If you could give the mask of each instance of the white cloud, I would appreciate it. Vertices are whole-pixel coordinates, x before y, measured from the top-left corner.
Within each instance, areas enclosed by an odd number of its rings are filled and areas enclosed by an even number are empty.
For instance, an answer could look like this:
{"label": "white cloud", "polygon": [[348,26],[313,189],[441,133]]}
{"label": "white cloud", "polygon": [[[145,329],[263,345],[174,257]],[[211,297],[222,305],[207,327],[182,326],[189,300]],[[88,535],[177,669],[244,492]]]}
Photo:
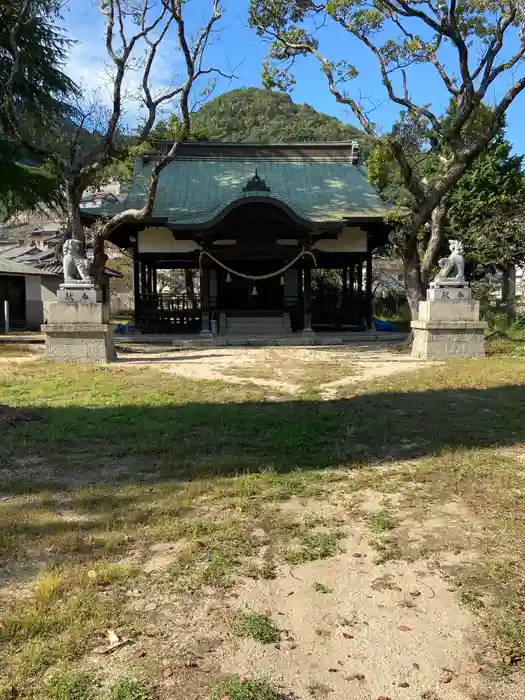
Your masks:
{"label": "white cloud", "polygon": [[[96,101],[104,108],[109,108],[112,103],[112,95],[114,66],[107,53],[105,42],[106,21],[99,9],[89,0],[81,0],[83,5],[67,16],[66,29],[69,35],[76,43],[71,48],[65,70],[82,89],[83,100],[88,104]],[[182,57],[174,36],[168,33],[158,50],[151,76],[151,90],[154,95],[177,84],[177,76],[174,72],[179,67],[183,68]],[[141,115],[141,88],[142,74],[139,63],[146,47],[143,42],[137,46],[123,82],[124,108],[124,121],[135,124]],[[130,35],[137,28],[130,27]]]}

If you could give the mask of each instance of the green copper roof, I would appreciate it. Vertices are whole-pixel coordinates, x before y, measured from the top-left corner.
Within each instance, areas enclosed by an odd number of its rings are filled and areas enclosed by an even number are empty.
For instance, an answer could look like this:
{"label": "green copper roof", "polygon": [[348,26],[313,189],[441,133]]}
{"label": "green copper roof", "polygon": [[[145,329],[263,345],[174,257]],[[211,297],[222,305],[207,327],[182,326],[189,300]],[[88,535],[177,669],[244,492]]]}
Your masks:
{"label": "green copper roof", "polygon": [[[199,157],[199,148],[190,149],[196,154],[176,158],[161,173],[153,214],[154,218],[162,218],[179,228],[200,226],[204,227],[221,215],[225,209],[250,197],[273,199],[291,208],[296,215],[305,221],[315,223],[335,222],[348,219],[382,219],[392,208],[382,200],[374,188],[368,183],[362,170],[351,162],[347,152],[332,149],[329,153],[320,149],[312,154],[302,155],[299,149],[282,147],[280,155],[276,147],[274,156],[271,146],[261,147],[260,154],[237,147],[235,155],[216,149]],[[117,204],[108,204],[99,210],[89,210],[92,214],[101,213],[106,215],[131,207],[140,207],[143,203],[152,162],[137,161],[128,198]],[[242,191],[254,176],[256,171],[270,191]]]}

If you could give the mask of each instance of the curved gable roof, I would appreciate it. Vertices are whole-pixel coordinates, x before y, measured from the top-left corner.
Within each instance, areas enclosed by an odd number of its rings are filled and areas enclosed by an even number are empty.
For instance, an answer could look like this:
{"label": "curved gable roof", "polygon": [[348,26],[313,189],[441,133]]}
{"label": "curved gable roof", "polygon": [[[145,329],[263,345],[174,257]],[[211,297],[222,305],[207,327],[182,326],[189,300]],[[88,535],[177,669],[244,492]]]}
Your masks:
{"label": "curved gable roof", "polygon": [[[290,210],[305,224],[319,224],[357,219],[382,220],[391,209],[368,182],[362,170],[352,163],[349,144],[325,144],[285,146],[258,146],[239,144],[185,144],[179,155],[161,171],[153,218],[162,219],[176,228],[206,228],[236,205],[256,196],[260,202],[266,198]],[[140,159],[135,166],[133,180],[128,197],[120,203],[105,205],[99,209],[100,214],[110,215],[127,208],[142,207],[154,157]],[[242,191],[257,172],[270,191]]]}

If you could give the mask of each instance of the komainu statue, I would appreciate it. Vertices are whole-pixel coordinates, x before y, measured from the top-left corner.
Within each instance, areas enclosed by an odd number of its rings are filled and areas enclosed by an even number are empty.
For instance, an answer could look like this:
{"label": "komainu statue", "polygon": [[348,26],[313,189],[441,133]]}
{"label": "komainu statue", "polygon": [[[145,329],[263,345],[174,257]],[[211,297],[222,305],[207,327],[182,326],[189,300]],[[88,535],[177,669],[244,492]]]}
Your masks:
{"label": "komainu statue", "polygon": [[88,284],[94,284],[93,278],[90,274],[91,264],[89,260],[84,255],[82,249],[83,247],[80,241],[73,239],[67,239],[63,245],[63,265],[64,283],[78,284],[80,282]]}
{"label": "komainu statue", "polygon": [[[449,240],[449,247],[451,252],[448,257],[441,258],[438,262],[440,270],[433,280],[434,284],[447,280],[456,280],[459,282],[464,282],[464,273],[465,265],[463,253],[463,247],[460,241],[454,240]],[[451,274],[455,270],[455,275]]]}

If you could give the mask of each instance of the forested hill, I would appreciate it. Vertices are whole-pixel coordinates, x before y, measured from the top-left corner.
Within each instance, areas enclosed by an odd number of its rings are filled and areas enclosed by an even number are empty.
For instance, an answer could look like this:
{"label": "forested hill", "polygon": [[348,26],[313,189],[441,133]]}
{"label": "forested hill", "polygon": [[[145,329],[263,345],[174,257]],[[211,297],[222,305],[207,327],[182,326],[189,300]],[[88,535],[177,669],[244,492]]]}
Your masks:
{"label": "forested hill", "polygon": [[307,104],[295,105],[287,94],[258,88],[243,88],[224,93],[201,107],[192,117],[192,129],[194,133],[204,133],[208,139],[226,141],[267,143],[272,142],[302,142],[363,140],[363,132],[334,118],[318,112]]}

